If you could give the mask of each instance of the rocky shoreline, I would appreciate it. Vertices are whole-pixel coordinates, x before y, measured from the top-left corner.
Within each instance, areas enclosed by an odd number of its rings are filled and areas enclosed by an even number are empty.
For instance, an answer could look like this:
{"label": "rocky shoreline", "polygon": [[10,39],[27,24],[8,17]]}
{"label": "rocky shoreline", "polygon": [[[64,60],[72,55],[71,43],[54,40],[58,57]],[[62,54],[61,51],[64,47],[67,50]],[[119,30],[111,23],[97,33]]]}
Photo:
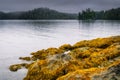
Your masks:
{"label": "rocky shoreline", "polygon": [[63,45],[58,48],[53,48],[43,49],[36,52],[31,53],[31,56],[29,57],[20,57],[19,59],[28,61],[31,63],[24,63],[11,65],[9,68],[12,71],[17,71],[17,70],[22,68],[23,67],[28,69],[28,72],[26,76],[23,80],[120,80],[120,36],[113,36],[111,37],[103,38],[99,38],[91,40],[85,40],[78,42],[75,44],[74,45],[66,44]]}

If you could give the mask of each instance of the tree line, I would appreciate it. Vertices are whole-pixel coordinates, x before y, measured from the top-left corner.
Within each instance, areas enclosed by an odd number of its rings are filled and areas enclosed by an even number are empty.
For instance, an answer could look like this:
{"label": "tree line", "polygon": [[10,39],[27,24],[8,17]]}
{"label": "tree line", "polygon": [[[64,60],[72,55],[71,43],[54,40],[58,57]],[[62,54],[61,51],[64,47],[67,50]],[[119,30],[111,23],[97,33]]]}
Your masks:
{"label": "tree line", "polygon": [[99,20],[97,19],[102,20],[120,20],[120,8],[118,8],[107,10],[99,11],[95,11],[89,8],[85,10],[84,9],[81,13],[80,11],[79,14],[74,14],[59,12],[58,11],[47,8],[38,8],[31,10],[27,11],[15,12],[10,12],[6,13],[1,11],[0,14],[0,20],[13,19],[18,19],[31,20],[46,19],[72,19],[87,20]]}
{"label": "tree line", "polygon": [[99,20],[97,19],[102,20],[120,20],[120,8],[113,9],[102,11],[96,11],[92,10],[89,8],[85,10],[84,10],[81,12],[79,12],[78,17],[79,20]]}
{"label": "tree line", "polygon": [[33,20],[36,19],[34,20],[39,19],[77,19],[77,14],[73,14],[58,12],[58,11],[47,8],[37,8],[32,10],[21,12],[10,12],[8,13],[0,12],[0,19],[4,19],[2,20],[7,19],[26,19],[24,20],[31,19]]}

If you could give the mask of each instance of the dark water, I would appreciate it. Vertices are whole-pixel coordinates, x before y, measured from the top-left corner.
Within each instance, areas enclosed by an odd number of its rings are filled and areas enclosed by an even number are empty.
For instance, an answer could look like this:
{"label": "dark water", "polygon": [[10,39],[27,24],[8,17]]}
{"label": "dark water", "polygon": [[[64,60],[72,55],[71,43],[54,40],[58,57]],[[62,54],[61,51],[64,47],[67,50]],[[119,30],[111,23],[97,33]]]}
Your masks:
{"label": "dark water", "polygon": [[77,42],[78,41],[86,39],[91,39],[99,37],[103,37],[116,35],[120,35],[120,21],[86,21],[68,20],[26,20],[28,21],[20,20],[14,20],[8,21],[10,20],[6,20],[4,21],[0,21],[0,80],[22,80],[23,78],[26,74],[27,70],[25,69],[20,70],[17,72],[10,72],[8,68],[10,64],[20,63],[23,62],[17,59],[21,56],[28,56],[30,52],[36,51],[43,48],[53,47],[57,47],[65,43],[73,44]]}

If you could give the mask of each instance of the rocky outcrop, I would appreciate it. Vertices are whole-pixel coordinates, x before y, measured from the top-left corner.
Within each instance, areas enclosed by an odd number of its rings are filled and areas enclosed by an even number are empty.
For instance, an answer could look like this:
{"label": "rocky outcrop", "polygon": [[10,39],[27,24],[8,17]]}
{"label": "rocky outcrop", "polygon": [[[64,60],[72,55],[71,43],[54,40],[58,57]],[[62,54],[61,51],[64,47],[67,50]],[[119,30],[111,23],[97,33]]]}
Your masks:
{"label": "rocky outcrop", "polygon": [[19,59],[29,61],[31,61],[31,58],[29,57],[19,57]]}
{"label": "rocky outcrop", "polygon": [[[27,60],[27,61],[31,60],[31,62],[28,67],[27,65],[28,71],[28,72],[24,80],[119,80],[120,78],[120,36],[112,36],[114,37],[103,38],[99,38],[91,40],[86,40],[78,42],[75,44],[74,45],[66,44],[63,45],[58,48],[53,48],[43,49],[36,52],[31,53],[32,56],[30,57],[24,57],[26,58],[21,57],[20,59]],[[16,71],[18,69],[13,69],[13,71]],[[12,68],[11,66],[10,68]]]}
{"label": "rocky outcrop", "polygon": [[74,71],[65,75],[58,78],[56,79],[59,80],[120,80],[120,61],[116,63],[116,64],[109,67],[97,68],[93,68],[78,70]]}
{"label": "rocky outcrop", "polygon": [[22,63],[20,64],[16,64],[12,65],[9,67],[10,71],[16,71],[22,68],[26,68],[27,69],[30,65],[27,63]]}

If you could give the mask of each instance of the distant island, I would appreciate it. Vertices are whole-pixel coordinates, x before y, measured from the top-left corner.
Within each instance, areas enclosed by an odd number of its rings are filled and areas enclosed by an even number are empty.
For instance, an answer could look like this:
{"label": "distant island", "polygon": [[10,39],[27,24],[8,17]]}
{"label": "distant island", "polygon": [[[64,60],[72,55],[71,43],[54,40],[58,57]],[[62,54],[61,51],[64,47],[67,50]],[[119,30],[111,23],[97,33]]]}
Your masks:
{"label": "distant island", "polygon": [[92,10],[89,8],[85,10],[84,10],[81,12],[79,12],[78,17],[79,20],[120,20],[120,8],[110,9],[109,10],[97,11]]}
{"label": "distant island", "polygon": [[0,12],[0,18],[1,20],[12,19],[16,19],[31,20],[46,19],[77,19],[77,14],[75,14],[65,13],[54,10],[47,8],[38,8],[31,10],[27,11],[15,12],[10,12],[6,13],[4,12]]}
{"label": "distant island", "polygon": [[118,8],[107,10],[99,11],[95,11],[89,8],[78,13],[74,12],[76,13],[67,13],[61,12],[47,8],[35,8],[35,9],[27,11],[10,12],[2,12],[1,10],[0,15],[0,20],[37,20],[48,19],[46,20],[53,19],[74,19],[78,20],[76,19],[81,20],[120,20],[120,8]]}

